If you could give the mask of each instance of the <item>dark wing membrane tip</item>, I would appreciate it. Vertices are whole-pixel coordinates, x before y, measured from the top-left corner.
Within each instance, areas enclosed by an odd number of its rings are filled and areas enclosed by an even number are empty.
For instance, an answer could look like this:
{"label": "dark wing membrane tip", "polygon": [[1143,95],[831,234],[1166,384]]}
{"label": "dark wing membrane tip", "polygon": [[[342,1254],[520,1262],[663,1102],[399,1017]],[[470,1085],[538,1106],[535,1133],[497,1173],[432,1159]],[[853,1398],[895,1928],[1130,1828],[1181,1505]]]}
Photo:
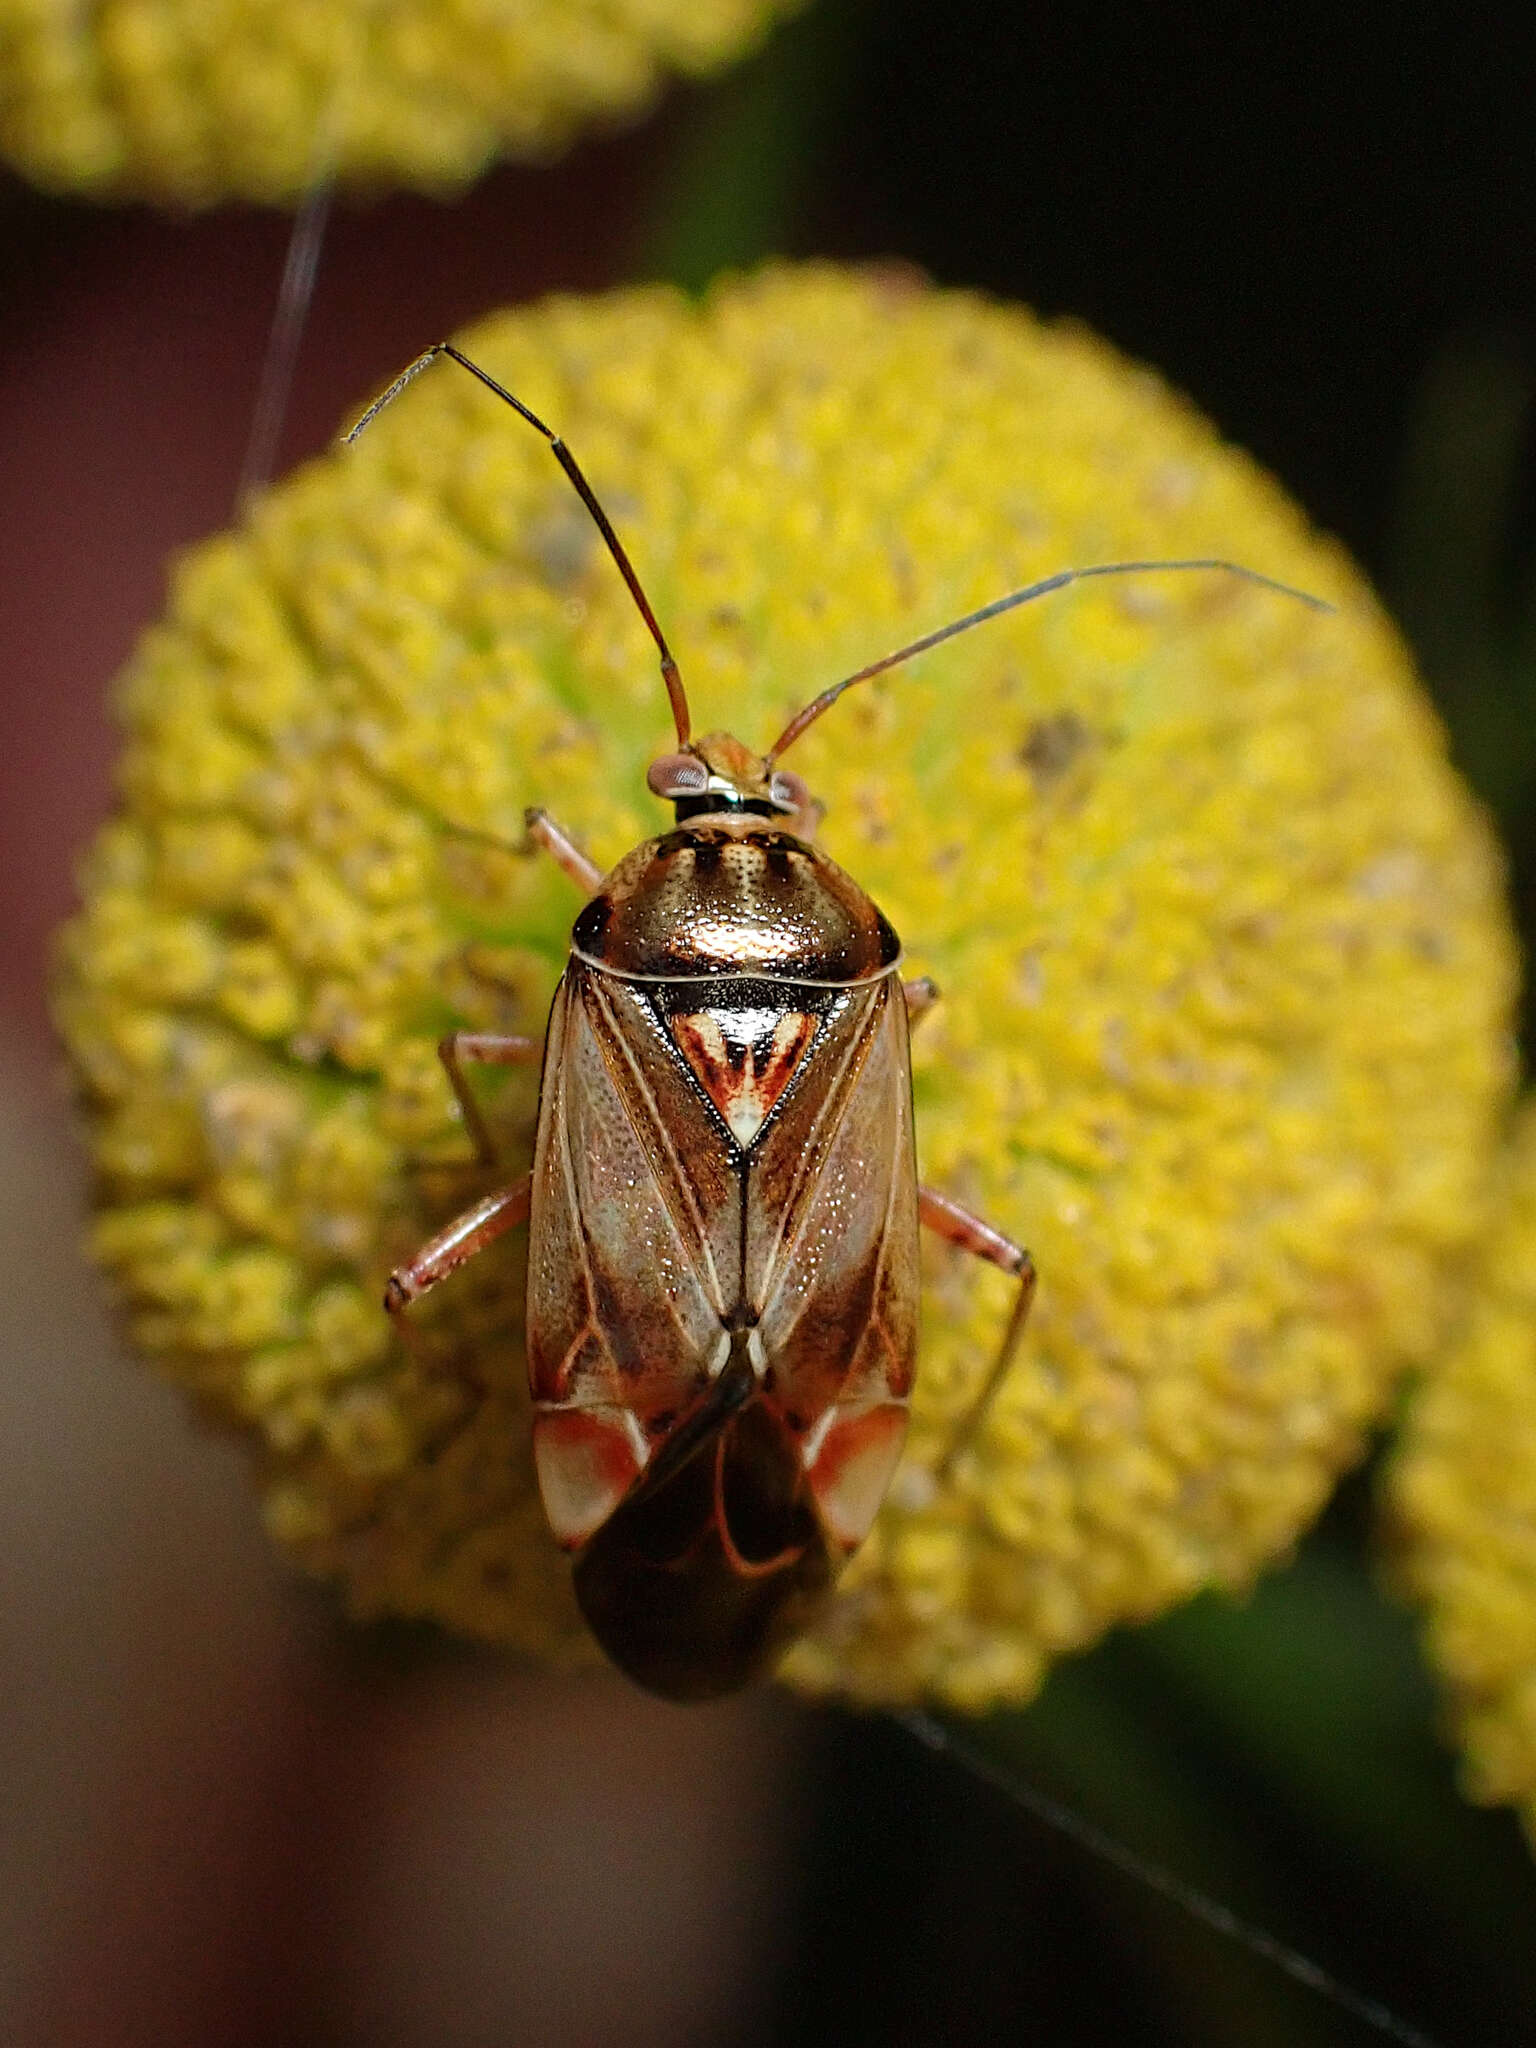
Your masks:
{"label": "dark wing membrane tip", "polygon": [[670,1700],[700,1701],[729,1694],[768,1674],[781,1651],[805,1628],[833,1581],[832,1553],[809,1496],[794,1444],[758,1401],[734,1411],[658,1474],[645,1476],[576,1558],[573,1583],[580,1609],[602,1649],[634,1682]]}

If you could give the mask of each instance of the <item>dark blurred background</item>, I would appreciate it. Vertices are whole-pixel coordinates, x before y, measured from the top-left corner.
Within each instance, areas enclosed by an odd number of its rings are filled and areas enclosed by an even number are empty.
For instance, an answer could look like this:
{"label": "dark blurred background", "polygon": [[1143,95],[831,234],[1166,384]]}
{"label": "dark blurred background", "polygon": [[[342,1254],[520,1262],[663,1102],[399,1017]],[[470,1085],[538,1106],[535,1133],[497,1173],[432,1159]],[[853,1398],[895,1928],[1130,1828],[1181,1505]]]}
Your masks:
{"label": "dark blurred background", "polygon": [[[69,906],[71,865],[110,798],[104,686],[161,602],[166,555],[231,518],[289,223],[242,209],[187,220],[55,201],[0,183],[0,930],[0,1039],[9,1303],[0,1537],[7,1637],[0,1738],[8,1795],[0,1861],[0,2035],[30,2042],[408,2044],[996,2041],[1349,2045],[1387,2038],[1042,1827],[993,1782],[888,1721],[808,1712],[772,1697],[685,1720],[599,1680],[563,1686],[414,1635],[349,1631],[266,1559],[236,1458],[191,1434],[177,1404],[117,1360],[74,1247],[79,1197],[42,1001],[47,932]],[[323,447],[341,417],[422,345],[494,304],[651,275],[693,285],[769,252],[905,258],[936,277],[1082,318],[1185,390],[1362,559],[1416,645],[1464,768],[1499,818],[1527,945],[1536,915],[1536,475],[1531,442],[1536,370],[1536,67],[1512,13],[1445,7],[1030,10],[986,0],[822,0],[740,70],[544,171],[497,170],[454,207],[397,197],[335,213],[281,436],[279,468]],[[1368,1477],[1353,1479],[1295,1564],[1243,1606],[1209,1599],[1061,1669],[1036,1707],[965,1732],[1010,1782],[1042,1786],[1449,2045],[1536,2042],[1536,1875],[1513,1820],[1462,1805],[1411,1625],[1376,1589]]]}

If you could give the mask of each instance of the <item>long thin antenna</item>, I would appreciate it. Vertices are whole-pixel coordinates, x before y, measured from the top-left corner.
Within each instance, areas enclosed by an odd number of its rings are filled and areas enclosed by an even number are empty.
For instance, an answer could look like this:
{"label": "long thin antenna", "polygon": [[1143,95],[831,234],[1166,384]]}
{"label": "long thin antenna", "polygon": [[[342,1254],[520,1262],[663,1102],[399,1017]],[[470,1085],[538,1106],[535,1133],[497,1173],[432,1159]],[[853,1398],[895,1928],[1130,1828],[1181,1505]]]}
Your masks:
{"label": "long thin antenna", "polygon": [[1230,1942],[1263,1960],[1341,2011],[1357,2019],[1400,2048],[1438,2048],[1433,2038],[1373,1997],[1356,1991],[1305,1955],[1236,1914],[1191,1883],[1136,1852],[1068,1806],[1022,1780],[928,1712],[914,1709],[894,1712],[892,1718],[929,1750],[950,1756],[1009,1801]]}
{"label": "long thin antenna", "polygon": [[1224,573],[1298,601],[1319,612],[1330,612],[1335,608],[1322,599],[1242,565],[1222,559],[1194,558],[1116,562],[1066,569],[1014,591],[935,630],[869,664],[820,693],[797,713],[765,755],[771,765],[846,691],[986,621],[1083,580],[1099,577],[1171,571],[1206,571]]}
{"label": "long thin antenna", "polygon": [[329,175],[312,185],[294,219],[266,349],[237,491],[236,510],[242,510],[251,496],[273,476],[300,347],[314,293],[316,278],[334,193],[334,182]]}
{"label": "long thin antenna", "polygon": [[337,76],[319,114],[311,145],[303,199],[293,220],[237,490],[236,511],[242,513],[254,492],[269,481],[275,469],[301,343],[314,295],[319,263],[328,226],[352,89],[351,78],[343,72]]}
{"label": "long thin antenna", "polygon": [[678,667],[629,558],[610,521],[571,452],[559,436],[510,391],[449,342],[439,342],[425,351],[373,402],[343,438],[350,444],[414,379],[440,357],[445,356],[466,370],[543,435],[599,530],[659,650],[661,671],[681,748],[687,746],[691,737],[689,708]]}

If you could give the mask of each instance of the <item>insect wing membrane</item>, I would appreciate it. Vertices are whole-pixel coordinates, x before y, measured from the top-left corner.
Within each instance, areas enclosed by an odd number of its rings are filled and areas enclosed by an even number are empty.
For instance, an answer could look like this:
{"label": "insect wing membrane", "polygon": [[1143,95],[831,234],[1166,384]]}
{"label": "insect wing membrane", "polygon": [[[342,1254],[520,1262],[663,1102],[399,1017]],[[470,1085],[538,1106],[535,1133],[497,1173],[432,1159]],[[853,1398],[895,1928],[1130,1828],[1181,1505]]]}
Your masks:
{"label": "insect wing membrane", "polygon": [[797,1445],[770,1406],[758,1397],[744,1332],[736,1332],[722,1376],[703,1399],[695,1430],[686,1422],[576,1559],[573,1584],[585,1619],[612,1660],[638,1682],[670,1699],[699,1700],[726,1694],[764,1674],[790,1640],[807,1626],[833,1577],[833,1562]]}

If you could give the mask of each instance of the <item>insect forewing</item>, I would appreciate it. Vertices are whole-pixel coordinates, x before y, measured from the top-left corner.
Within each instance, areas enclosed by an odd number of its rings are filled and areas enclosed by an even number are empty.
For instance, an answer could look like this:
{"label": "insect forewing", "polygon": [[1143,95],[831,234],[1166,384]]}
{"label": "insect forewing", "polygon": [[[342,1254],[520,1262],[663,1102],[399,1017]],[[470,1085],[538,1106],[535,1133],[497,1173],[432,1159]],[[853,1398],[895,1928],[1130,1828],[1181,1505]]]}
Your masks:
{"label": "insect forewing", "polygon": [[562,1543],[578,1544],[607,1518],[646,1462],[649,1423],[706,1383],[721,1343],[721,1318],[735,1296],[739,1246],[712,1238],[711,1227],[733,1204],[704,1107],[660,1044],[654,1017],[637,988],[573,961],[554,999],[532,1193],[539,1226],[531,1238],[527,1318],[536,1464],[551,1523]]}
{"label": "insect forewing", "polygon": [[917,1204],[905,1003],[894,975],[840,992],[823,1022],[805,1069],[766,1129],[752,1175],[747,1223],[748,1285],[761,1310],[762,1349],[775,1368],[774,1393],[792,1427],[802,1430],[810,1484],[830,1534],[849,1550],[867,1534],[902,1448],[917,1340],[918,1306]]}

